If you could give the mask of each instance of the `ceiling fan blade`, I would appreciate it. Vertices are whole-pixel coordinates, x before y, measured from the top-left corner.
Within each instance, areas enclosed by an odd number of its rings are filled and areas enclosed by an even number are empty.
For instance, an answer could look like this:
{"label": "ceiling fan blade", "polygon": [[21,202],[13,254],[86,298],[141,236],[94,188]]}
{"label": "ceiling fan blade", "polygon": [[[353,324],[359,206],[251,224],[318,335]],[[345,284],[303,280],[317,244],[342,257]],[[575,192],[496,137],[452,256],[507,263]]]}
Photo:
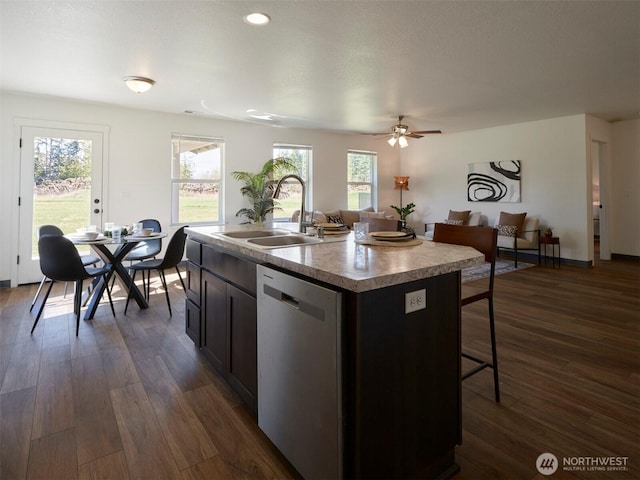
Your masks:
{"label": "ceiling fan blade", "polygon": [[387,132],[377,132],[375,133],[364,133],[367,135],[371,135],[375,136],[382,135],[386,135],[390,136],[394,134]]}
{"label": "ceiling fan blade", "polygon": [[443,132],[440,130],[428,130],[426,131],[413,131],[410,133],[417,134],[440,134]]}
{"label": "ceiling fan blade", "polygon": [[411,133],[407,133],[403,136],[407,137],[414,138],[422,138],[423,136],[424,135],[419,135],[415,132],[409,132]]}

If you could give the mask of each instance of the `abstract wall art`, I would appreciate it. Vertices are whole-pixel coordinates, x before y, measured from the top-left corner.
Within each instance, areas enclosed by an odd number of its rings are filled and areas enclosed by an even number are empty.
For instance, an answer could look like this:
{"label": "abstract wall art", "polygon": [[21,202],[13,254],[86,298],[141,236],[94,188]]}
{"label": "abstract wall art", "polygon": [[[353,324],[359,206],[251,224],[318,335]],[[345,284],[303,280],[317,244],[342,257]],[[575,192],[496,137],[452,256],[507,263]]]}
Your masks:
{"label": "abstract wall art", "polygon": [[467,187],[468,197],[468,201],[477,202],[511,202],[516,203],[521,201],[520,192],[521,168],[521,163],[518,159],[517,160],[505,161],[468,164]]}

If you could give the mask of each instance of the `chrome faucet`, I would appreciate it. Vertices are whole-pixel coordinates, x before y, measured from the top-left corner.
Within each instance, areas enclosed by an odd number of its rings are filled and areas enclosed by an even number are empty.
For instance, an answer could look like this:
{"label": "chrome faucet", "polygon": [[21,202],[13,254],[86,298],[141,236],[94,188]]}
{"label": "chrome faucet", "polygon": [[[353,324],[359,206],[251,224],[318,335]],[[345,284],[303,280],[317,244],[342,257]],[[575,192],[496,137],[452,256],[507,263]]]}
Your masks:
{"label": "chrome faucet", "polygon": [[298,223],[299,223],[299,233],[305,233],[305,226],[304,222],[305,210],[305,203],[306,189],[304,181],[301,177],[295,174],[288,174],[283,177],[278,181],[273,197],[275,200],[279,197],[281,189],[282,183],[287,179],[292,178],[297,180],[301,184],[302,188],[302,194],[300,211]]}

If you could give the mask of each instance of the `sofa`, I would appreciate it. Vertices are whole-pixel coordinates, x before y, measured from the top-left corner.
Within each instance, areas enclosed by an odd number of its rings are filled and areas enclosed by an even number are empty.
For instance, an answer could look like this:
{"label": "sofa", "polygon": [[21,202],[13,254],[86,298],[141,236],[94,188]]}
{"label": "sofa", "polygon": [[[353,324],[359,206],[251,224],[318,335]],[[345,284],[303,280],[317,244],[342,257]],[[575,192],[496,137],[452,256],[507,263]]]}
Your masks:
{"label": "sofa", "polygon": [[[377,212],[371,207],[359,210],[345,210],[339,209],[327,211],[320,211],[306,212],[305,221],[312,223],[341,223],[351,228],[353,227],[353,223],[360,221],[361,217],[376,218],[394,218],[393,215],[389,215],[384,212]],[[291,222],[297,222],[299,217],[299,210],[296,210],[292,215]]]}

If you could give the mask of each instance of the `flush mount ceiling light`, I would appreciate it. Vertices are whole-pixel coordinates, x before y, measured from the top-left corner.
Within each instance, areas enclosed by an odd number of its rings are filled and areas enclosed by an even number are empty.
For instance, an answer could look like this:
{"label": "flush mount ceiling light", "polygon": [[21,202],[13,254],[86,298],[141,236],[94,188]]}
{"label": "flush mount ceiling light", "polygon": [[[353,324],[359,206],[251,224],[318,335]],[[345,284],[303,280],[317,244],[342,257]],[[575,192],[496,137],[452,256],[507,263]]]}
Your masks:
{"label": "flush mount ceiling light", "polygon": [[155,84],[154,80],[148,78],[137,76],[130,76],[122,78],[129,89],[136,93],[143,93],[149,90]]}
{"label": "flush mount ceiling light", "polygon": [[260,26],[268,24],[270,21],[270,17],[263,13],[256,12],[247,15],[242,18],[247,24],[252,25]]}

